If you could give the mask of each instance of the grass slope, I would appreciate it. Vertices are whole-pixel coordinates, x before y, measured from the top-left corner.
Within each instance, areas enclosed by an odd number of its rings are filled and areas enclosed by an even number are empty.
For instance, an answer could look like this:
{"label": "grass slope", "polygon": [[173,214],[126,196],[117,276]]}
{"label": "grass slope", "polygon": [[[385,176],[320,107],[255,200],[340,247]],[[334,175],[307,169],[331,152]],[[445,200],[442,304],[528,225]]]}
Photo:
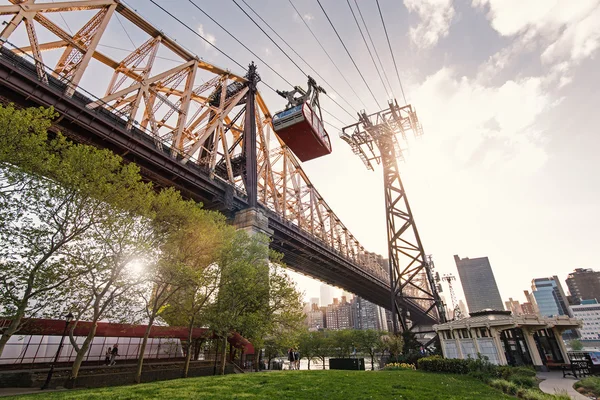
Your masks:
{"label": "grass slope", "polygon": [[311,399],[387,399],[419,400],[468,399],[507,399],[511,398],[474,379],[464,376],[429,373],[414,371],[382,371],[376,372],[354,371],[289,371],[192,378],[158,382],[145,384],[98,389],[48,393],[17,397],[21,399],[45,400],[58,399],[114,400],[121,399],[160,399],[165,400],[188,399]]}

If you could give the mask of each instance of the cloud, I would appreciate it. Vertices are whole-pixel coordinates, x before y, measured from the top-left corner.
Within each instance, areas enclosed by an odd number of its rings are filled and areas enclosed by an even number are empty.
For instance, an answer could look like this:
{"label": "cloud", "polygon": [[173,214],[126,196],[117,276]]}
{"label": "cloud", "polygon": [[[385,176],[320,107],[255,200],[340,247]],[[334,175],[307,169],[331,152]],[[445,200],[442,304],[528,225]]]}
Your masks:
{"label": "cloud", "polygon": [[456,159],[464,165],[475,163],[487,170],[500,166],[526,173],[535,171],[543,165],[547,158],[540,133],[533,127],[539,115],[553,105],[550,94],[545,91],[545,80],[539,77],[529,77],[516,80],[509,80],[498,86],[486,86],[473,79],[457,75],[453,69],[445,67],[427,78],[421,86],[413,91],[414,103],[424,105],[419,108],[419,115],[426,132],[435,132],[454,155]]}
{"label": "cloud", "polygon": [[516,0],[473,0],[472,6],[487,10],[487,17],[494,29],[501,35],[507,37],[516,37],[519,41],[527,43],[535,40],[542,49],[541,60],[547,64],[558,63],[566,60],[577,63],[593,54],[600,46],[600,0],[530,0],[526,1]]}
{"label": "cloud", "polygon": [[[199,34],[206,39],[209,43],[214,44],[216,41],[216,37],[213,35],[209,33],[205,32],[202,24],[200,24],[197,29]],[[209,44],[203,41],[205,48],[209,48],[210,46]]]}
{"label": "cloud", "polygon": [[415,27],[411,27],[409,33],[412,42],[420,48],[430,48],[436,45],[440,38],[446,37],[448,35],[451,22],[455,14],[455,11],[452,4],[452,0],[404,0],[404,4],[410,12],[416,12],[420,18],[419,24]]}
{"label": "cloud", "polygon": [[308,13],[307,13],[303,15],[304,20],[308,21],[306,22],[312,22],[310,21],[314,20],[314,16],[312,14]]}

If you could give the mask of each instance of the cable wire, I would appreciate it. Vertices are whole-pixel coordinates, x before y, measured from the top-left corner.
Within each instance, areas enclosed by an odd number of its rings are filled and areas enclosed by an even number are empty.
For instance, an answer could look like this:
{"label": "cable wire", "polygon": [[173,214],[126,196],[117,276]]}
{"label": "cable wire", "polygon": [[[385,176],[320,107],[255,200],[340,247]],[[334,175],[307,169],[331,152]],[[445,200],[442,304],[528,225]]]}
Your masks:
{"label": "cable wire", "polygon": [[203,10],[191,0],[188,0],[192,5],[207,17],[214,23],[222,29],[237,42],[260,61],[268,68],[289,85],[293,88],[294,86],[284,77],[277,71],[273,68],[259,56],[238,39],[237,37],[230,32],[207,13]]}
{"label": "cable wire", "polygon": [[347,53],[358,72],[361,78],[362,79],[378,107],[381,108],[381,106],[372,91],[370,87],[366,81],[362,73],[355,62],[354,59],[347,48],[345,44],[341,38],[334,25],[322,5],[320,0],[316,0],[325,15],[330,24]]}
{"label": "cable wire", "polygon": [[[287,46],[328,86],[329,86],[333,93],[345,101],[348,106],[354,108],[350,103],[335,90],[331,84],[330,84],[313,68],[311,66],[293,47],[289,45],[285,39],[284,39],[244,0],[241,0],[265,25],[274,32],[277,37]],[[304,70],[297,65],[290,57],[264,30],[242,7],[238,4],[236,0],[232,0],[244,13],[271,41],[304,75],[308,77]],[[326,94],[333,102],[351,117],[355,119],[355,116],[342,106],[334,99],[330,96]]]}
{"label": "cable wire", "polygon": [[288,1],[311,34],[315,40],[316,40],[320,47],[334,66],[340,75],[344,80],[359,101],[366,110],[367,106],[366,105],[355,91],[353,86],[349,83],[345,76],[335,62],[331,57],[318,38],[304,19],[291,0]]}
{"label": "cable wire", "polygon": [[400,87],[401,91],[405,104],[408,104],[406,100],[406,98],[401,81],[396,62],[387,31],[386,27],[382,13],[379,2],[379,0],[376,0],[376,2],[379,12],[382,23],[385,33],[387,40],[388,45],[393,61],[396,73]]}
{"label": "cable wire", "polygon": [[393,89],[386,72],[386,70],[381,60],[376,47],[372,38],[369,30],[359,6],[358,1],[354,0],[354,2],[359,13],[359,15],[364,26],[374,51],[377,59],[381,67],[381,69],[385,78],[391,93],[392,93],[393,96]]}
{"label": "cable wire", "polygon": [[126,35],[129,39],[133,46],[133,47],[137,49],[137,47],[133,41],[131,37],[123,24],[117,12],[115,15],[118,21]]}
{"label": "cable wire", "polygon": [[245,67],[230,56],[192,28],[168,11],[161,6],[154,0],[150,0],[151,4],[152,3],[160,9],[178,22],[190,31],[200,38],[227,58],[238,66],[244,71],[247,71],[247,68]]}
{"label": "cable wire", "polygon": [[346,0],[356,24],[365,45],[367,49],[374,66],[376,70],[385,92],[387,96],[390,96],[390,91],[386,88],[385,83],[377,65],[374,58],[372,53],[368,45],[365,37],[362,30],[354,11],[351,5],[349,0]]}

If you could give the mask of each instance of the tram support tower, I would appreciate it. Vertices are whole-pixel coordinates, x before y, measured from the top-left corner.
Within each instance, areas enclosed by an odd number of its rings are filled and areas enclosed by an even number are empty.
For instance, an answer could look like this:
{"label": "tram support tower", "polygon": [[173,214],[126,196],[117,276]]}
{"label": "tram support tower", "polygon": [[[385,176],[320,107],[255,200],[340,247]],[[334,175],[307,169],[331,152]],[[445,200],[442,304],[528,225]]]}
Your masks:
{"label": "tram support tower", "polygon": [[344,128],[339,136],[350,145],[354,153],[359,156],[369,170],[374,170],[373,163],[381,164],[383,168],[391,293],[391,308],[393,315],[393,328],[396,335],[399,331],[398,320],[403,330],[411,330],[425,332],[424,328],[446,320],[443,306],[436,288],[432,269],[429,264],[413,217],[408,199],[401,178],[397,159],[404,159],[401,143],[406,143],[408,133],[412,132],[415,137],[421,136],[423,132],[415,111],[410,104],[399,108],[397,100],[389,101],[389,108],[369,115],[362,111],[359,115],[359,122]]}

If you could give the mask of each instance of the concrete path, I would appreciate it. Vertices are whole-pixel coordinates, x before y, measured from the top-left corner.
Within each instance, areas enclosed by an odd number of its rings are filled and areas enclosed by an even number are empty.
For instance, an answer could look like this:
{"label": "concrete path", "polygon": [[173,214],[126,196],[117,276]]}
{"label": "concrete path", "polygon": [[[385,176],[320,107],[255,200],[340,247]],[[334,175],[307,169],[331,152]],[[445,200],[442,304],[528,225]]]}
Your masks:
{"label": "concrete path", "polygon": [[571,377],[567,377],[563,378],[562,372],[556,371],[552,371],[550,372],[541,372],[537,374],[538,379],[543,379],[539,386],[542,391],[549,394],[564,393],[566,392],[573,400],[589,400],[589,398],[581,394],[574,389],[573,385],[579,380]]}

